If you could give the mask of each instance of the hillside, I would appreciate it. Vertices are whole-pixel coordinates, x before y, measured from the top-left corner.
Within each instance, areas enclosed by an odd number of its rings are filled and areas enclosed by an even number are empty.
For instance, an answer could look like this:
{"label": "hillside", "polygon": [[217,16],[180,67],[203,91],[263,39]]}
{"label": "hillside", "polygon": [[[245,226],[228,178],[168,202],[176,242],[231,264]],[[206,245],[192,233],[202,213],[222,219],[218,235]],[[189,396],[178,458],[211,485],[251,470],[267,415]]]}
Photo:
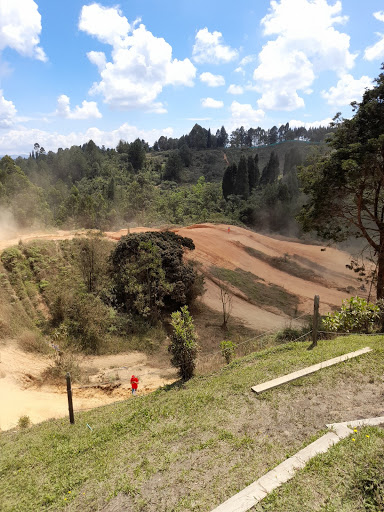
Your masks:
{"label": "hillside", "polygon": [[[316,350],[307,352],[307,344],[292,343],[247,356],[212,375],[193,379],[181,387],[167,387],[147,396],[78,414],[75,425],[69,425],[68,420],[57,420],[43,423],[24,431],[3,433],[0,437],[0,502],[4,511],[60,510],[67,507],[71,510],[106,511],[139,509],[144,512],[199,511],[211,510],[299,449],[320,436],[327,422],[384,415],[382,402],[384,362],[381,337],[350,336],[321,342]],[[249,387],[266,380],[367,345],[374,349],[371,353],[271,391],[258,398]],[[316,508],[336,502],[345,490],[341,485],[330,497],[327,493],[317,494]],[[334,468],[334,479],[343,478],[342,458],[339,466]],[[361,490],[354,498],[355,508],[351,506],[348,511],[362,510],[356,506],[363,497]],[[375,433],[371,431],[373,446],[378,446]]]}
{"label": "hillside", "polygon": [[[198,372],[207,372],[222,365],[222,359],[217,349],[224,336],[240,344],[237,355],[246,354],[260,347],[258,340],[244,344],[244,340],[252,339],[259,333],[271,330],[275,332],[287,326],[302,327],[305,315],[312,315],[314,294],[320,294],[321,313],[325,314],[334,307],[339,307],[343,299],[356,292],[360,282],[344,267],[350,257],[347,253],[330,248],[301,243],[296,240],[274,238],[234,226],[220,225],[205,224],[173,229],[176,233],[193,239],[196,249],[185,256],[197,261],[205,279],[205,291],[194,315],[201,348],[198,360]],[[41,385],[41,373],[54,363],[54,351],[48,345],[44,350],[45,356],[22,352],[29,344],[41,346],[35,324],[40,315],[33,316],[34,320],[27,313],[36,303],[39,310],[46,308],[43,288],[38,295],[31,280],[26,292],[33,290],[32,302],[26,295],[21,301],[9,282],[3,268],[0,302],[1,341],[0,388],[8,396],[3,408],[4,414],[0,419],[0,428],[6,429],[14,426],[22,415],[27,414],[33,422],[66,414],[65,387]],[[113,380],[117,378],[121,385],[107,393],[97,389],[75,390],[77,409],[105,404],[126,398],[129,387],[130,370],[141,374],[141,392],[146,393],[174,380],[177,376],[170,366],[165,332],[157,331],[143,335],[139,340],[125,340],[125,344],[119,343],[121,354],[83,357],[79,359],[80,366],[93,382]],[[54,240],[68,240],[86,235],[86,231],[80,232],[59,231],[22,234],[11,239],[0,241],[0,250],[21,242],[26,246],[34,240],[54,245]],[[232,308],[228,332],[222,332],[222,303],[220,297],[220,285],[228,288],[232,296]],[[107,239],[115,242],[128,231],[105,232]],[[143,232],[149,228],[131,228],[130,232]],[[50,253],[50,270],[53,270],[54,252]]]}

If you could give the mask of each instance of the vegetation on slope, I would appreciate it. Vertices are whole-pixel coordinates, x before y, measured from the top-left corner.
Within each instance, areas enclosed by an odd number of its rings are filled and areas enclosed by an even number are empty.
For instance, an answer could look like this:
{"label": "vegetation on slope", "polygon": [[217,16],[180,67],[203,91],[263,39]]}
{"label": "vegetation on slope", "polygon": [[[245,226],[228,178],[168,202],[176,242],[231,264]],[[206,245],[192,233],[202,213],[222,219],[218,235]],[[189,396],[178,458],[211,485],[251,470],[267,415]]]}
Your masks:
{"label": "vegetation on slope", "polygon": [[[0,257],[6,271],[4,279],[8,279],[15,295],[32,323],[38,326],[62,348],[68,345],[93,353],[133,349],[151,350],[159,334],[156,330],[170,313],[185,304],[191,304],[202,291],[202,278],[198,276],[192,265],[183,263],[183,248],[194,249],[192,240],[178,236],[170,232],[159,233],[148,232],[124,237],[117,245],[94,233],[86,237],[60,241],[37,241],[4,250]],[[150,331],[153,342],[147,341]],[[165,339],[164,330],[160,339]]]}
{"label": "vegetation on slope", "polygon": [[[211,509],[245,487],[323,433],[325,423],[372,416],[383,408],[379,390],[383,387],[384,362],[382,338],[355,336],[320,342],[317,350],[307,351],[307,344],[291,343],[237,360],[214,375],[192,379],[186,385],[165,388],[149,395],[76,415],[76,425],[70,425],[67,420],[49,421],[22,431],[1,433],[0,438],[0,502],[3,511],[61,510],[70,504],[71,510],[96,511],[115,498],[121,509],[135,509],[149,512],[204,511]],[[250,391],[250,387],[269,379],[362,347],[367,345],[373,348],[373,352],[257,396]],[[319,495],[316,505],[325,508],[330,497],[325,492]],[[343,496],[344,489],[334,488],[334,498]],[[337,469],[343,474],[344,462],[340,457]],[[356,490],[356,500],[361,500],[365,492]],[[379,449],[380,443],[371,431],[372,441]]]}
{"label": "vegetation on slope", "polygon": [[283,288],[275,284],[262,282],[257,276],[250,272],[239,269],[232,270],[214,266],[210,268],[210,273],[215,277],[221,280],[229,283],[239,289],[246,296],[248,301],[261,307],[265,306],[279,309],[287,314],[292,316],[297,312],[299,300],[297,296],[293,295]]}

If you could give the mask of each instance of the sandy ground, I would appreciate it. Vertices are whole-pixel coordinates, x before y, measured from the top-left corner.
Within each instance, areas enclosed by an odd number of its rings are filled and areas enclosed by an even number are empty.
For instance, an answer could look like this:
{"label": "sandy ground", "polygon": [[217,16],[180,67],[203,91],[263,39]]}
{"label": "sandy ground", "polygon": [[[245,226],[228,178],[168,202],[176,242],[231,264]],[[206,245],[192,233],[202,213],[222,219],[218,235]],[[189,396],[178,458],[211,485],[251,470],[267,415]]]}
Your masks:
{"label": "sandy ground", "polygon": [[[68,405],[65,387],[40,385],[40,374],[52,362],[51,358],[29,353],[22,352],[14,341],[9,340],[0,346],[0,398],[2,405],[0,412],[0,429],[5,430],[15,427],[20,417],[25,415],[29,416],[32,423],[36,423],[52,418],[65,417],[68,413]],[[137,352],[115,355],[84,357],[80,363],[89,375],[90,385],[81,386],[75,383],[73,387],[73,401],[75,412],[130,398],[131,394],[129,381],[132,374],[139,376],[139,394],[146,394],[166,384],[173,382],[176,378],[175,370],[170,368],[161,368],[150,365],[147,355]],[[121,382],[119,387],[109,392],[96,388],[92,385]]]}
{"label": "sandy ground", "polygon": [[[186,257],[199,261],[208,275],[210,266],[215,265],[230,269],[240,268],[252,272],[267,283],[274,283],[297,295],[300,300],[300,314],[313,312],[313,295],[320,294],[320,313],[327,313],[332,306],[340,306],[343,299],[351,294],[339,290],[348,286],[357,289],[360,284],[351,272],[344,267],[351,259],[347,253],[331,248],[322,251],[320,246],[303,244],[296,241],[281,240],[232,226],[229,234],[227,225],[201,224],[173,230],[178,234],[192,238],[197,248]],[[0,429],[13,428],[21,416],[28,415],[33,423],[67,415],[67,402],[65,389],[38,385],[39,376],[49,363],[50,359],[20,351],[12,340],[0,346],[0,397],[2,404],[0,415]],[[92,384],[121,382],[121,386],[109,393],[93,387],[74,388],[74,410],[90,408],[130,397],[129,378],[134,373],[140,377],[140,393],[147,393],[176,379],[174,369],[153,363],[143,353],[129,353],[116,355],[84,358],[81,364],[86,371]],[[291,319],[282,313],[268,311],[250,303],[239,294],[233,297],[232,316],[240,320],[248,327],[261,331],[280,328],[292,324]],[[288,254],[299,263],[312,268],[327,282],[327,286],[300,279],[280,271],[244,252],[244,246],[251,247],[270,256],[282,256]],[[9,231],[6,236],[0,237],[0,250],[16,244],[21,240],[28,241],[35,239],[70,239],[76,236],[86,236],[86,231],[59,231],[50,232],[18,233]],[[202,300],[210,308],[221,312],[220,288],[207,277],[205,286],[206,292]],[[104,233],[110,240],[119,240],[128,230]],[[143,232],[150,228],[130,228],[130,233]]]}

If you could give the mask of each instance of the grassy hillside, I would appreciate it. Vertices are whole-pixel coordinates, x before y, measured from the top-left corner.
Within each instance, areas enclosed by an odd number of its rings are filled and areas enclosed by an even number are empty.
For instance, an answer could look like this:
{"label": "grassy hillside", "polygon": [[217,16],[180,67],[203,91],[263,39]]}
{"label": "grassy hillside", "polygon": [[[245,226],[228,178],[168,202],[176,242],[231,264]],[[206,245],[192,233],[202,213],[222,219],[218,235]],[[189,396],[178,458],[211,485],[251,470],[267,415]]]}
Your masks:
{"label": "grassy hillside", "polygon": [[[4,512],[16,511],[60,510],[68,506],[70,511],[123,510],[159,511],[208,511],[240,490],[323,433],[325,423],[378,415],[382,410],[384,362],[382,337],[350,336],[329,341],[321,341],[317,350],[307,352],[307,344],[292,343],[251,355],[235,362],[209,377],[196,378],[181,387],[175,386],[160,390],[155,393],[77,415],[73,427],[65,420],[50,421],[23,431],[2,433],[0,437],[0,505]],[[374,349],[371,353],[258,396],[250,391],[251,386],[269,379],[367,345]],[[316,503],[316,509],[292,505],[291,510],[337,510],[326,506],[328,496],[325,492]],[[344,472],[342,456],[335,471]]]}

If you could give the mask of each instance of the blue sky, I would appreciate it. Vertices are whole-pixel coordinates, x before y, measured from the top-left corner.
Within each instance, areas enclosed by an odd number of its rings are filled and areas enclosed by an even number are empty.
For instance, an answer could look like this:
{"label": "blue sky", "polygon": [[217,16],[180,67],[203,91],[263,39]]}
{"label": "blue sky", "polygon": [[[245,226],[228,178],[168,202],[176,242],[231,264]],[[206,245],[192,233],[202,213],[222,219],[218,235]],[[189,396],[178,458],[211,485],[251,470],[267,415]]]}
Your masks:
{"label": "blue sky", "polygon": [[98,3],[85,3],[79,0],[0,0],[0,154],[28,154],[36,141],[48,151],[83,143],[91,138],[99,145],[115,147],[120,139],[131,141],[138,137],[153,143],[162,134],[176,137],[189,132],[195,122],[214,132],[223,125],[229,132],[237,127],[269,127],[288,122],[292,125],[326,124],[340,110],[346,118],[351,115],[350,102],[361,99],[361,95],[379,73],[384,57],[384,6],[382,0],[357,1],[305,0],[244,0],[240,1],[126,0],[117,4],[108,0]]}

